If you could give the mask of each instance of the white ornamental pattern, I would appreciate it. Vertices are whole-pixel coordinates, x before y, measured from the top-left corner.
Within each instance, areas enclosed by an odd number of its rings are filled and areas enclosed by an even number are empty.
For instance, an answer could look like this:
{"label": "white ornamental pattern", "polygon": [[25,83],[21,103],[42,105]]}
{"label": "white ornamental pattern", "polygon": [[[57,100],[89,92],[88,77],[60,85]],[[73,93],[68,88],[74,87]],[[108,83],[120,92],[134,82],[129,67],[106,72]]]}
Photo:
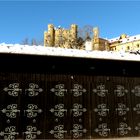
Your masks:
{"label": "white ornamental pattern", "polygon": [[86,93],[86,89],[84,88],[83,87],[83,86],[78,84],[74,84],[73,87],[73,89],[71,89],[71,93],[72,92],[74,97],[82,96],[84,92],[85,93]]}
{"label": "white ornamental pattern", "polygon": [[123,87],[125,86],[120,85],[116,85],[117,90],[116,88],[114,91],[114,93],[118,96],[116,97],[121,97],[125,96],[126,93],[128,93],[128,90]]}
{"label": "white ornamental pattern", "polygon": [[108,115],[109,111],[109,109],[108,109],[106,104],[100,104],[97,106],[98,107],[94,109],[94,112],[97,112],[99,116],[100,116],[104,117]]}
{"label": "white ornamental pattern", "polygon": [[135,125],[135,131],[136,129],[139,133],[140,131],[140,123],[138,123],[136,127]]}
{"label": "white ornamental pattern", "polygon": [[40,86],[36,85],[38,84],[33,83],[29,83],[29,88],[24,90],[26,91],[25,92],[29,94],[27,95],[31,97],[39,95],[39,93],[43,92],[43,89],[38,87]]}
{"label": "white ornamental pattern", "polygon": [[100,136],[105,137],[109,136],[110,130],[107,125],[107,123],[101,123],[103,124],[99,124],[98,126],[99,127],[95,129],[95,132],[99,134]]}
{"label": "white ornamental pattern", "polygon": [[131,127],[129,127],[127,123],[122,122],[120,123],[119,124],[119,128],[117,128],[118,134],[121,136],[127,135],[128,133],[131,129]]}
{"label": "white ornamental pattern", "polygon": [[39,109],[37,105],[33,104],[29,104],[27,105],[28,109],[23,111],[26,112],[28,118],[33,118],[37,117],[38,114],[42,113],[42,109]]}
{"label": "white ornamental pattern", "polygon": [[120,116],[126,115],[126,114],[129,110],[128,106],[127,108],[125,104],[119,103],[118,104],[118,108],[116,108],[117,114]]}
{"label": "white ornamental pattern", "polygon": [[108,91],[109,90],[105,89],[105,85],[103,84],[99,84],[101,85],[97,85],[96,89],[93,89],[93,93],[95,93],[99,96],[101,97],[105,97],[108,93]]}
{"label": "white ornamental pattern", "polygon": [[64,134],[68,132],[65,130],[64,129],[64,125],[57,125],[59,126],[55,126],[53,130],[50,131],[50,135],[51,134],[55,137],[53,138],[60,139],[64,139]]}
{"label": "white ornamental pattern", "polygon": [[73,138],[77,139],[78,138],[83,136],[83,133],[87,133],[87,130],[82,128],[84,127],[83,126],[79,124],[73,124],[73,130],[70,131],[73,133]]}
{"label": "white ornamental pattern", "polygon": [[65,96],[65,93],[67,93],[67,89],[65,89],[65,85],[63,84],[57,84],[59,85],[55,85],[55,87],[50,90],[52,92],[56,94],[54,95],[61,97]]}
{"label": "white ornamental pattern", "polygon": [[134,87],[135,88],[131,90],[132,93],[136,95],[134,96],[140,97],[140,85],[138,85]]}
{"label": "white ornamental pattern", "polygon": [[8,95],[16,97],[20,94],[18,93],[21,93],[22,89],[19,88],[19,83],[11,83],[13,84],[9,84],[9,86],[4,88],[3,90],[8,93]]}
{"label": "white ornamental pattern", "polygon": [[8,126],[10,127],[6,127],[5,130],[6,131],[1,131],[0,134],[1,138],[2,136],[4,140],[13,140],[17,137],[15,136],[20,134],[17,132],[16,131],[16,126]]}
{"label": "white ornamental pattern", "polygon": [[26,128],[26,132],[23,132],[25,136],[25,140],[33,140],[37,138],[37,135],[41,135],[42,132],[39,130],[36,129],[38,128],[31,126],[27,126]]}
{"label": "white ornamental pattern", "polygon": [[[8,117],[7,123],[8,122],[8,126],[11,122],[11,119],[13,119],[12,121],[16,118],[19,112],[19,116],[22,111],[24,111],[25,117],[30,118],[31,119],[36,117],[44,111],[37,106],[39,105],[33,104],[27,104],[27,109],[25,110],[19,110],[18,108],[18,104],[10,104],[3,108],[2,108],[1,112]],[[29,88],[28,88],[24,90],[20,88],[19,83],[13,83],[2,89],[6,92],[11,96],[16,97],[23,93],[29,96],[29,97],[33,97],[39,95],[42,91],[43,93],[43,89],[38,86],[37,84],[33,83],[29,83]],[[99,104],[94,109],[94,111],[100,116],[99,118],[100,124],[97,125],[97,128],[94,128],[94,133],[97,133],[99,136],[104,137],[108,137],[111,131],[107,123],[103,123],[103,117],[105,117],[109,114],[110,110],[107,105],[108,104],[103,103]],[[73,116],[73,119],[77,120],[79,119],[79,122],[83,122],[81,118],[74,118],[75,117],[81,117],[86,111],[87,113],[87,109],[83,107],[83,105],[78,103],[74,103],[72,107],[69,111]],[[1,137],[6,140],[12,140],[16,139],[16,136],[19,135],[19,132],[16,132],[16,126],[9,126],[4,129],[5,130],[0,132],[0,137]],[[54,114],[55,117],[59,117],[55,123],[60,123],[59,119],[63,120],[59,118],[65,117],[65,112],[66,114],[68,110],[65,108],[64,104],[61,103],[59,104],[54,105],[54,107],[50,109],[50,112]],[[28,125],[30,126],[26,126],[26,128],[25,132],[21,132],[25,135],[25,140],[32,140],[37,138],[37,136],[41,135],[41,131],[37,129],[37,127]],[[72,125],[73,128],[70,132],[75,140],[83,136],[88,130],[84,128],[84,130],[82,124],[78,124],[75,121]],[[68,131],[63,128],[66,127],[62,124],[61,124],[54,126],[54,129],[48,132],[51,134],[57,139],[64,139],[65,135]],[[126,122],[120,122],[118,128],[116,128],[116,131],[118,135],[123,136],[127,135],[132,129]],[[56,96],[62,97],[65,96],[66,93],[68,93],[68,90],[66,89],[64,84],[57,84],[59,85],[54,85],[56,86],[49,91],[53,92]],[[73,87],[69,91],[69,93],[73,93],[73,97],[77,97],[84,95],[82,94],[87,92],[87,90],[83,88],[83,86],[78,84],[74,84]],[[94,90],[93,88],[93,93],[97,94],[100,97],[106,97],[109,93],[104,84],[99,84]],[[117,106],[116,110],[116,114],[121,117],[125,115],[129,112],[131,108],[127,107],[126,105],[122,103],[118,103]],[[122,85],[116,85],[116,89],[114,90],[114,94],[118,97],[122,97],[126,95],[129,91]],[[140,85],[136,85],[131,91],[136,97],[140,97]],[[132,108],[134,112],[138,115],[140,115],[140,103],[138,103]],[[140,133],[140,121],[139,123],[138,121],[134,127],[135,131],[139,131],[137,132]],[[126,119],[124,116],[123,120],[126,121]],[[34,118],[33,122],[36,123],[36,121]],[[99,99],[103,100],[106,98],[101,98]],[[77,102],[77,99],[79,98],[75,98]]]}
{"label": "white ornamental pattern", "polygon": [[7,117],[12,118],[16,118],[17,117],[17,113],[19,113],[21,111],[17,109],[17,104],[11,104],[7,106],[8,107],[1,110],[3,114],[4,113],[5,113]]}
{"label": "white ornamental pattern", "polygon": [[50,109],[50,112],[54,113],[55,116],[60,117],[64,117],[64,113],[67,112],[67,109],[64,108],[64,104],[59,104],[55,105],[55,107]]}
{"label": "white ornamental pattern", "polygon": [[71,109],[73,113],[73,116],[76,117],[82,116],[85,111],[86,113],[87,109],[85,108],[83,108],[82,104],[75,103],[74,105],[73,103],[73,109]]}
{"label": "white ornamental pattern", "polygon": [[136,113],[140,115],[140,104],[136,104],[136,108],[135,106],[133,109]]}

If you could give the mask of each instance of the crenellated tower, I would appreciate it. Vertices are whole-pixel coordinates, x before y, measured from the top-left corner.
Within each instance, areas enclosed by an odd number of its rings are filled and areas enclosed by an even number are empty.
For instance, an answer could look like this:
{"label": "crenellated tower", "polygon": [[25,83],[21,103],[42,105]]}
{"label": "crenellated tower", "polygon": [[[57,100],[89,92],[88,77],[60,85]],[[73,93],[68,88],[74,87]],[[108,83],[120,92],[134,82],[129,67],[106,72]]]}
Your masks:
{"label": "crenellated tower", "polygon": [[49,37],[48,40],[49,38],[48,42],[49,47],[50,46],[54,46],[55,37],[54,26],[53,24],[49,24],[48,27],[48,32]]}
{"label": "crenellated tower", "polygon": [[102,51],[107,49],[109,44],[108,45],[108,41],[106,39],[102,38],[99,37],[99,31],[98,27],[94,27],[96,28],[93,28],[93,34],[94,32],[93,38],[93,42],[92,40],[93,44],[93,50],[98,50]]}
{"label": "crenellated tower", "polygon": [[63,29],[61,28],[59,28],[55,30],[55,46],[57,46],[57,47],[61,45],[63,41],[63,36],[62,32],[63,34]]}
{"label": "crenellated tower", "polygon": [[55,37],[55,33],[53,24],[48,24],[48,31],[46,32],[45,30],[44,35],[44,46],[54,46]]}
{"label": "crenellated tower", "polygon": [[96,28],[93,28],[93,46],[94,50],[99,50],[99,31],[98,27],[94,27]]}
{"label": "crenellated tower", "polygon": [[76,41],[77,37],[77,29],[78,29],[76,24],[72,24],[70,30],[70,39],[71,37],[72,41]]}

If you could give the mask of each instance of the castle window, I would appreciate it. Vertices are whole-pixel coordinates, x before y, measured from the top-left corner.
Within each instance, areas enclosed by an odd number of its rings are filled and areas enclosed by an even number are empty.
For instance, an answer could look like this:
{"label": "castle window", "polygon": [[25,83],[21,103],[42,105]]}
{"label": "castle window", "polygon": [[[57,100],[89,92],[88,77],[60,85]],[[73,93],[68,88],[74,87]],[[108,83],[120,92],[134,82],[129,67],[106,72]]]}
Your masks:
{"label": "castle window", "polygon": [[131,47],[127,46],[127,50],[131,49],[129,48]]}
{"label": "castle window", "polygon": [[137,44],[137,48],[139,48],[139,44]]}

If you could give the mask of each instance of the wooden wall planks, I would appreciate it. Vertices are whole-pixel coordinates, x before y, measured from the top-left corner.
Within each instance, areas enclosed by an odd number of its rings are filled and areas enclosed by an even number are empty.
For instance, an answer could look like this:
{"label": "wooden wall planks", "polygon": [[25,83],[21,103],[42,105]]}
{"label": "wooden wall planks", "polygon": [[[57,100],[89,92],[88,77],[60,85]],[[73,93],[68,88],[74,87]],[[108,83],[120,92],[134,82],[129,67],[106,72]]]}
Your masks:
{"label": "wooden wall planks", "polygon": [[[7,55],[0,55],[0,61],[4,61],[0,71],[0,139],[29,139],[27,140],[36,139],[76,139],[117,139],[121,140],[124,139],[129,140],[140,139],[140,80],[139,67],[138,67],[132,71],[128,68],[135,67],[140,63],[124,62],[93,60],[84,59],[62,58],[52,58],[36,56],[11,56]],[[38,64],[38,63],[32,65],[33,61],[42,63]],[[13,62],[13,67],[9,66],[7,65]],[[95,69],[89,69],[92,65]],[[29,62],[25,61],[29,57]],[[102,67],[106,64],[108,67]],[[21,59],[22,63],[19,63]],[[112,67],[109,67],[110,63]],[[12,60],[17,60],[16,62]]]}

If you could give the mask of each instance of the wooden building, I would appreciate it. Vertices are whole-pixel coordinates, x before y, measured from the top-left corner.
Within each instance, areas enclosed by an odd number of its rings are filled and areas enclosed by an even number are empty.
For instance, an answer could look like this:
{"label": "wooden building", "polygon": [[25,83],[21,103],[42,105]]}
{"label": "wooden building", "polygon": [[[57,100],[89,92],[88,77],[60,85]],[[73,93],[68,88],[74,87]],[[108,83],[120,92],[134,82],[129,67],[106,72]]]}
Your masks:
{"label": "wooden building", "polygon": [[117,138],[139,139],[140,137],[140,69],[138,61],[133,61],[119,60],[78,58],[74,57],[50,56],[15,54],[0,53],[0,62],[1,66],[0,71],[0,139],[7,139],[11,140],[16,139],[26,139],[30,140],[35,139],[43,139],[47,140],[56,139],[109,139]]}

